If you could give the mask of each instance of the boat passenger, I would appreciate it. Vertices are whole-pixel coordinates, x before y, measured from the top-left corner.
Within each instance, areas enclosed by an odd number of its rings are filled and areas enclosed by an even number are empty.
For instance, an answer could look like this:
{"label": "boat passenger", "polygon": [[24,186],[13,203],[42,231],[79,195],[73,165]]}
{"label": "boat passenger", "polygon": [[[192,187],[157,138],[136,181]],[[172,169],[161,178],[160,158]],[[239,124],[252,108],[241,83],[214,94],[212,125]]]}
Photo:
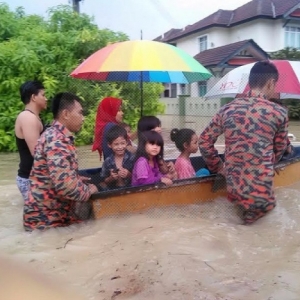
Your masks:
{"label": "boat passenger", "polygon": [[[138,132],[138,138],[140,138],[143,134],[143,132],[148,131],[155,131],[160,134],[162,133],[161,122],[158,117],[152,116],[144,116],[139,119],[137,126]],[[161,157],[159,163],[160,167],[160,171],[164,174],[169,174],[172,180],[176,180],[177,179],[177,175],[175,167],[173,162],[165,162]]]}
{"label": "boat passenger", "polygon": [[30,184],[29,177],[33,162],[34,149],[36,145],[37,141],[44,129],[44,126],[39,116],[42,110],[47,109],[47,99],[45,95],[45,89],[43,85],[40,81],[27,81],[21,85],[20,90],[21,101],[24,103],[25,107],[23,111],[17,116],[15,123],[15,131],[16,143],[19,153],[20,161],[17,178],[16,179],[18,188],[22,195],[24,201],[28,201],[28,195]]}
{"label": "boat passenger", "polygon": [[106,135],[106,139],[108,143],[108,145],[112,150],[113,154],[106,158],[102,166],[101,174],[100,176],[104,181],[100,185],[103,189],[108,188],[118,188],[128,186],[131,184],[131,173],[133,168],[134,158],[133,154],[127,150],[128,140],[128,136],[127,132],[124,127],[119,125],[115,125],[109,129]]}
{"label": "boat passenger", "polygon": [[171,185],[173,183],[171,179],[169,174],[162,174],[159,168],[159,164],[163,157],[163,148],[164,144],[163,139],[161,135],[155,131],[145,131],[140,137],[138,142],[138,146],[135,159],[135,162],[132,174],[132,185],[137,186],[149,184],[153,184],[161,182],[167,185]]}
{"label": "boat passenger", "polygon": [[135,139],[137,135],[137,132],[132,132],[131,126],[128,124],[124,122],[123,122],[119,125],[126,129],[127,135],[128,144],[127,146],[127,150],[131,152],[131,153],[135,153],[136,151],[137,146],[133,141],[133,139]]}
{"label": "boat passenger", "polygon": [[[191,129],[186,128],[180,129],[175,128],[171,130],[170,137],[175,144],[177,148],[181,153],[176,160],[175,164],[175,168],[177,173],[178,179],[185,179],[197,176],[196,175],[196,172],[192,164],[190,159],[190,155],[197,152],[199,145],[199,141],[198,137],[195,132]],[[200,168],[197,172],[201,176],[210,174],[209,170],[204,168]]]}
{"label": "boat passenger", "polygon": [[[291,144],[291,140],[294,141],[296,140],[295,136],[292,134],[288,133],[287,147],[286,150],[280,160],[281,161],[282,161],[294,158],[295,157],[299,157],[300,155],[300,148],[296,147],[296,148]],[[288,108],[283,102],[281,99],[273,98],[271,98],[270,101],[276,103],[281,106],[287,110],[288,110]]]}
{"label": "boat passenger", "polygon": [[153,130],[161,134],[162,132],[161,123],[160,119],[154,116],[142,116],[139,120],[137,126],[138,133],[141,133],[147,131]]}
{"label": "boat passenger", "polygon": [[[227,182],[228,199],[238,206],[245,224],[250,224],[262,217],[276,206],[273,187],[274,171],[274,166],[281,158],[288,146],[288,117],[287,110],[276,103],[269,101],[274,93],[279,74],[275,65],[268,61],[261,61],[254,64],[250,72],[249,79],[250,92],[248,97],[238,98],[223,106],[204,130],[200,136],[199,146],[202,155],[211,172],[224,174]],[[225,135],[225,163],[224,165],[214,145],[221,133]]]}
{"label": "boat passenger", "polygon": [[103,153],[104,160],[114,152],[108,146],[106,138],[106,134],[109,129],[115,125],[121,123],[123,119],[122,100],[117,98],[111,97],[106,97],[100,102],[98,106],[95,125],[94,136],[94,141],[92,151],[98,151],[100,159],[101,160]]}
{"label": "boat passenger", "polygon": [[78,214],[78,207],[88,208],[88,201],[92,193],[98,192],[97,186],[85,183],[84,179],[79,176],[78,169],[78,163],[73,134],[79,131],[84,120],[82,107],[78,96],[66,92],[57,94],[52,101],[52,109],[54,120],[51,126],[45,130],[38,141],[35,149],[33,166],[30,175],[30,186],[29,199],[25,202],[24,209],[24,229],[30,231],[36,229],[43,230],[51,227],[66,226],[83,221]]}

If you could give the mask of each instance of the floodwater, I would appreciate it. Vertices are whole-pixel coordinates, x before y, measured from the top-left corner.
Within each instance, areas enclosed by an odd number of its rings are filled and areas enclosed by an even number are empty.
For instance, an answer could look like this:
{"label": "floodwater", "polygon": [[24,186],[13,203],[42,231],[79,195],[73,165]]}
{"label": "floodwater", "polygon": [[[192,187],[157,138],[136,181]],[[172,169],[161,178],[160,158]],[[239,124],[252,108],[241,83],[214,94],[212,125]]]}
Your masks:
{"label": "floodwater", "polygon": [[[217,199],[215,202],[184,207],[172,207],[165,209],[156,209],[138,214],[107,218],[65,228],[52,229],[48,231],[28,233],[22,230],[22,200],[14,181],[17,168],[18,157],[14,154],[0,154],[0,253],[36,272],[81,295],[83,299],[137,299],[141,300],[160,299],[255,300],[300,300],[300,221],[300,182],[292,186],[276,189],[278,204],[274,210],[251,226],[243,226],[230,203],[224,198]],[[96,154],[91,154],[89,147],[79,148],[80,167],[97,167],[100,163]],[[168,144],[167,157],[174,155],[174,147]],[[290,130],[300,142],[300,136],[296,131]],[[17,281],[14,287],[18,288]]]}

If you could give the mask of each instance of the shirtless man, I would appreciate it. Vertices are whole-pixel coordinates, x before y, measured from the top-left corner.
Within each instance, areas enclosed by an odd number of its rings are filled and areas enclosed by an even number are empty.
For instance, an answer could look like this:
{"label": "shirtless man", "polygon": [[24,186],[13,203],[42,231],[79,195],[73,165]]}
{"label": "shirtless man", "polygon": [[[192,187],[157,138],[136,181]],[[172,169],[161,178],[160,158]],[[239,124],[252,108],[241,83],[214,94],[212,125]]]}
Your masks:
{"label": "shirtless man", "polygon": [[29,182],[29,176],[33,162],[34,149],[38,139],[43,130],[43,124],[39,116],[40,112],[47,108],[47,101],[43,84],[38,81],[27,81],[21,85],[20,90],[21,101],[25,104],[25,108],[18,116],[15,123],[15,130],[16,142],[20,157],[20,161],[17,179],[17,185],[23,197],[24,201],[28,200]]}

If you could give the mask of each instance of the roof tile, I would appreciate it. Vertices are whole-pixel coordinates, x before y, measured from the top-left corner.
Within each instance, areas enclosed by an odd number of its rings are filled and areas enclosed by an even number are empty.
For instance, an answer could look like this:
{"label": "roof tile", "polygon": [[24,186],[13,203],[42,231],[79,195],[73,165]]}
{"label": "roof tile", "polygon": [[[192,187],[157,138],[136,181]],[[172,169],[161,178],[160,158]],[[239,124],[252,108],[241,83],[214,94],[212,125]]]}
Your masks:
{"label": "roof tile", "polygon": [[279,18],[281,17],[298,4],[300,4],[300,0],[253,0],[234,10],[219,10],[215,12],[207,17],[193,24],[188,26],[183,29],[172,29],[163,35],[154,39],[164,42],[168,42],[204,29],[214,26],[226,26],[230,27],[246,21],[252,19],[260,17],[271,18]]}
{"label": "roof tile", "polygon": [[[211,66],[216,66],[226,59],[232,55],[237,51],[250,43],[251,44],[256,47],[261,48],[251,39],[247,40],[237,42],[223,46],[214,48],[212,49],[206,50],[197,54],[197,55],[193,57],[202,64],[202,65],[206,67]],[[266,54],[266,59],[267,57],[267,52]],[[263,51],[262,48],[261,51]]]}

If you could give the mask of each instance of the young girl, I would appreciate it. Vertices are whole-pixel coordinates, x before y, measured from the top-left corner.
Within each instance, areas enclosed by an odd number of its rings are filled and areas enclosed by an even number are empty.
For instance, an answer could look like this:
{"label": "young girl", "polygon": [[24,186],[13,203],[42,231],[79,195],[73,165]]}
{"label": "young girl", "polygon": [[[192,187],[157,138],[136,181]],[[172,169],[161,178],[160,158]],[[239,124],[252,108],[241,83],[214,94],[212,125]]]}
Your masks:
{"label": "young girl", "polygon": [[[143,135],[143,132],[148,131],[154,131],[160,134],[162,133],[161,125],[161,121],[157,117],[153,116],[144,116],[139,119],[137,126],[138,132],[138,138],[141,139]],[[160,171],[164,174],[168,174],[169,176],[172,180],[176,180],[177,178],[177,174],[173,162],[165,162],[161,157],[159,160],[159,165]]]}
{"label": "young girl", "polygon": [[183,129],[179,130],[176,128],[171,130],[170,136],[171,140],[176,143],[175,144],[178,149],[181,153],[177,159],[175,163],[175,168],[177,173],[178,179],[184,179],[193,177],[197,176],[209,175],[209,170],[202,168],[196,173],[191,163],[190,158],[190,154],[198,152],[198,137],[194,131],[190,129]]}
{"label": "young girl", "polygon": [[161,135],[155,131],[145,131],[141,137],[139,138],[137,151],[136,154],[136,159],[132,173],[132,185],[136,186],[161,182],[167,185],[171,185],[172,181],[168,174],[164,175],[160,172],[159,167],[159,158],[163,158],[163,140]]}

